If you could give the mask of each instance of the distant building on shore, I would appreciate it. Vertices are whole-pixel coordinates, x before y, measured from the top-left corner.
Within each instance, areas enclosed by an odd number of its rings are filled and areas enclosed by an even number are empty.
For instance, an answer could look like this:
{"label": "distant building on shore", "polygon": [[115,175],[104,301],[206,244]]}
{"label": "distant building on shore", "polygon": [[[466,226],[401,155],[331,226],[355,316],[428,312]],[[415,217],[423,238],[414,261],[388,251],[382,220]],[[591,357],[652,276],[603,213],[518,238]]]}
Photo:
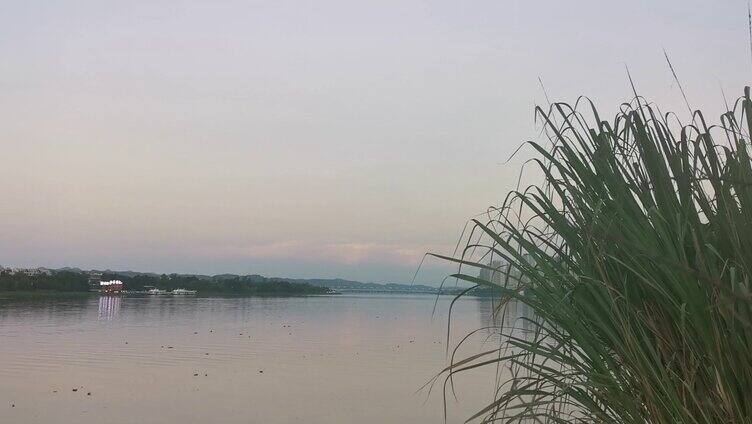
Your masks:
{"label": "distant building on shore", "polygon": [[[522,283],[521,278],[521,273],[519,269],[510,269],[511,267],[509,263],[499,260],[492,260],[488,265],[491,269],[484,268],[480,269],[478,277],[495,285],[513,290],[518,290]],[[526,260],[530,263],[532,263],[532,259],[526,256]]]}
{"label": "distant building on shore", "polygon": [[480,279],[484,280],[497,285],[502,285],[506,269],[505,265],[502,261],[498,260],[492,260],[487,266],[494,268],[493,270],[485,268],[480,269],[479,276]]}
{"label": "distant building on shore", "polygon": [[112,280],[110,281],[101,281],[99,284],[101,294],[102,293],[119,293],[123,291],[123,282],[119,280]]}

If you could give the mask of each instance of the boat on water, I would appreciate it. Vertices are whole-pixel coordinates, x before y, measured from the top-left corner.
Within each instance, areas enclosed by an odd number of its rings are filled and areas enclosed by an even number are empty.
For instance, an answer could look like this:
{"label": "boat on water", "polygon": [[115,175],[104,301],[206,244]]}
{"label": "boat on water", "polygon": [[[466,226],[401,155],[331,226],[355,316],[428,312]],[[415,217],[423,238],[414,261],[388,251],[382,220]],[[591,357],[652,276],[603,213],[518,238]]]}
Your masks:
{"label": "boat on water", "polygon": [[154,288],[147,290],[147,292],[146,293],[150,295],[160,295],[167,294],[168,292],[164,290],[162,290],[155,288]]}
{"label": "boat on water", "polygon": [[175,288],[172,292],[173,295],[194,295],[198,292],[195,290],[191,290],[180,288],[176,289]]}

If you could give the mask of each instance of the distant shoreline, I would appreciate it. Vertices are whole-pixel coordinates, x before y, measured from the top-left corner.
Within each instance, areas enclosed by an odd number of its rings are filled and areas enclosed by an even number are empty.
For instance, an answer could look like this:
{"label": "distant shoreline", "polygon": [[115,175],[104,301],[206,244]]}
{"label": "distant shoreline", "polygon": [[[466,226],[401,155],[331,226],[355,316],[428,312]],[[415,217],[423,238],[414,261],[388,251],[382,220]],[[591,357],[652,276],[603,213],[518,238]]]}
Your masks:
{"label": "distant shoreline", "polygon": [[[384,283],[366,283],[336,278],[332,279],[301,279],[270,277],[254,274],[246,275],[224,274],[213,275],[144,273],[131,271],[113,271],[83,270],[76,268],[51,269],[47,268],[0,268],[0,297],[9,298],[60,297],[78,297],[107,292],[116,295],[138,296],[143,295],[163,295],[174,290],[184,291],[181,295],[212,297],[279,297],[348,294],[371,294],[394,295],[408,294],[442,296],[455,296],[467,289],[463,287],[440,287],[418,284]],[[466,294],[475,297],[499,296],[501,292],[484,287],[479,287]],[[159,293],[147,294],[150,289]],[[185,291],[197,293],[185,295]]]}
{"label": "distant shoreline", "polygon": [[124,293],[112,294],[89,291],[65,291],[39,290],[37,291],[0,291],[0,299],[19,299],[42,298],[76,298],[99,297],[118,297],[141,298],[226,298],[253,297],[260,298],[303,297],[315,297],[339,295],[342,293],[298,294],[256,294],[234,293],[198,293],[194,295],[151,295],[143,293]]}
{"label": "distant shoreline", "polygon": [[[245,294],[265,294],[269,292],[285,294],[301,293],[308,294],[324,294],[328,292],[355,293],[407,293],[444,295],[458,293],[459,288],[440,288],[436,286],[420,284],[362,282],[337,278],[306,278],[268,277],[257,274],[238,275],[232,274],[203,275],[199,274],[160,274],[149,272],[98,270],[85,270],[67,267],[56,269],[40,267],[36,268],[0,268],[0,291],[26,291],[49,290],[82,292],[89,290],[99,291],[99,282],[115,280],[122,283],[122,290],[131,291],[140,291],[150,286],[162,290],[171,290],[179,288],[198,291],[200,295],[215,292]],[[108,291],[121,291],[120,288]]]}
{"label": "distant shoreline", "polygon": [[[255,294],[247,293],[201,292],[191,295],[174,295],[170,294],[158,295],[152,295],[141,292],[137,293],[128,293],[110,294],[91,291],[66,291],[42,290],[30,291],[26,290],[12,291],[0,291],[0,300],[7,299],[27,299],[42,298],[51,299],[101,297],[157,298],[274,298],[297,297],[322,297],[363,294],[384,295],[421,295],[444,296],[456,296],[457,293],[449,292],[391,291],[334,291],[327,293],[285,293],[281,294],[267,293],[259,293]],[[475,297],[488,297],[488,294],[480,293],[475,295],[470,293],[466,296]]]}

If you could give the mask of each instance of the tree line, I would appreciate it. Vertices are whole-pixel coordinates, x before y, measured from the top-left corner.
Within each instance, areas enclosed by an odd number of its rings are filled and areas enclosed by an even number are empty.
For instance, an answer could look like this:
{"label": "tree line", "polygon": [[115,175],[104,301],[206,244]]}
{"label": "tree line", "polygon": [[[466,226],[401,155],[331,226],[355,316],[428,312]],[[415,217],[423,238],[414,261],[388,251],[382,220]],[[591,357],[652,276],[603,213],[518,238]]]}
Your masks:
{"label": "tree line", "polygon": [[[169,274],[156,275],[150,274],[139,274],[130,276],[113,273],[104,273],[101,281],[118,280],[124,282],[124,289],[130,291],[142,291],[152,287],[169,291],[179,288],[194,290],[202,294],[276,295],[301,295],[324,294],[331,292],[328,288],[315,286],[305,283],[290,282],[282,279],[262,278],[255,276],[229,276],[201,277],[189,275]],[[86,292],[92,289],[89,283],[89,275],[83,272],[63,271],[54,272],[50,275],[29,275],[22,273],[11,273],[3,270],[0,274],[0,291],[45,291],[68,292]]]}
{"label": "tree line", "polygon": [[84,292],[89,290],[88,276],[82,273],[78,273],[66,271],[58,272],[51,275],[28,275],[20,272],[14,273],[4,271],[0,273],[0,291],[48,291],[71,292]]}

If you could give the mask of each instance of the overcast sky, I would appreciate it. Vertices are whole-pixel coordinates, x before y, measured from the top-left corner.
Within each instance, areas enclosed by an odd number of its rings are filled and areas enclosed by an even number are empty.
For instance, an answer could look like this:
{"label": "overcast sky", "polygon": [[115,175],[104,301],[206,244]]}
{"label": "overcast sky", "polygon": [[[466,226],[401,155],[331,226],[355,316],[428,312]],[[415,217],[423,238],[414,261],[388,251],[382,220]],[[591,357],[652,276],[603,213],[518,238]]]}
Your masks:
{"label": "overcast sky", "polygon": [[[532,107],[546,102],[537,78],[541,78],[551,99],[570,100],[586,94],[609,111],[631,95],[624,68],[627,63],[640,91],[666,109],[686,110],[662,54],[667,49],[692,105],[710,110],[715,117],[723,104],[721,86],[729,97],[739,96],[752,71],[745,1],[458,1],[454,2],[374,1],[58,1],[4,0],[0,6],[0,265],[128,269],[159,272],[244,273],[297,277],[339,277],[370,281],[409,281],[424,251],[450,252],[467,218],[500,201],[516,181],[521,161],[501,164],[520,143],[537,136]],[[419,279],[434,282],[446,269],[430,265]]]}

